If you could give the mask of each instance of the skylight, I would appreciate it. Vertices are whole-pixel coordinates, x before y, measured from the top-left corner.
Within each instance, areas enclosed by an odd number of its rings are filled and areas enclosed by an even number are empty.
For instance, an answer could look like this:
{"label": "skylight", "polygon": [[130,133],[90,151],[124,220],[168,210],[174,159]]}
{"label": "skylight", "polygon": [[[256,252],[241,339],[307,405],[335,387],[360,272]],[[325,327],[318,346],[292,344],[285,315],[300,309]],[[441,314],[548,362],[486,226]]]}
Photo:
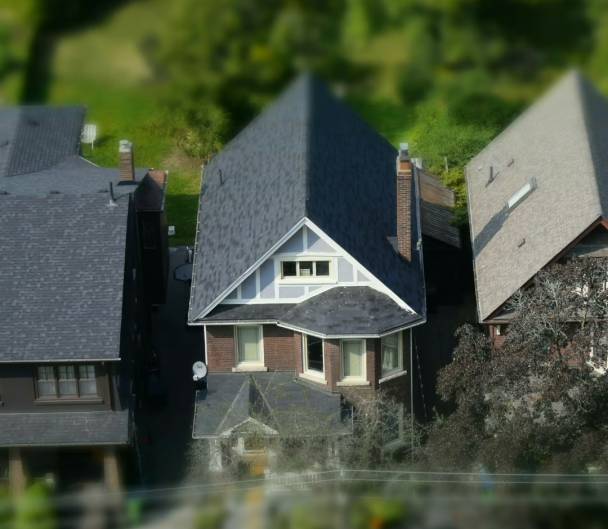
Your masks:
{"label": "skylight", "polygon": [[528,196],[533,189],[533,182],[528,182],[514,194],[511,197],[508,201],[507,204],[508,209],[513,209],[517,205],[527,196]]}

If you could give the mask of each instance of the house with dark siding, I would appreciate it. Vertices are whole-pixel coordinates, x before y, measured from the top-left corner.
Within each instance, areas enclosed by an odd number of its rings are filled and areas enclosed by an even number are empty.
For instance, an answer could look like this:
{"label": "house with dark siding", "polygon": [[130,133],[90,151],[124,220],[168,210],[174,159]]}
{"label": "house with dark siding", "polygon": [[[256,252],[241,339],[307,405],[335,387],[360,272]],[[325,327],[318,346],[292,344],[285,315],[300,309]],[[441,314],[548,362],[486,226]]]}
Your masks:
{"label": "house with dark siding", "polygon": [[[404,427],[403,420],[412,407],[412,349],[416,340],[415,328],[426,321],[426,300],[422,241],[420,168],[413,161],[404,143],[398,151],[315,78],[304,74],[205,166],[199,207],[188,322],[201,328],[206,348],[200,353],[208,368],[207,384],[196,395],[193,437],[210,441],[210,466],[218,471],[235,451],[246,456],[247,434],[252,425],[266,437],[297,435],[288,416],[308,417],[309,428],[298,427],[308,435],[314,425],[318,435],[349,434],[347,409],[384,391],[401,404],[394,441],[399,442]],[[428,181],[428,234],[459,246],[448,216],[442,213],[446,201],[433,194]],[[450,193],[434,179],[437,189]],[[234,420],[236,406],[239,420]]]}
{"label": "house with dark siding", "polygon": [[[574,257],[608,257],[608,101],[582,76],[575,71],[568,74],[502,132],[469,163],[466,168],[470,225],[479,321],[487,326],[495,345],[501,345],[513,314],[509,309],[509,301],[516,292],[530,283],[538,272],[550,264]],[[608,366],[605,359],[592,359],[596,367],[603,372]]]}
{"label": "house with dark siding", "polygon": [[27,480],[53,472],[62,486],[75,479],[104,477],[110,487],[120,486],[121,462],[133,437],[133,412],[141,366],[148,339],[150,307],[165,300],[168,251],[164,215],[165,171],[141,170],[134,168],[132,144],[122,140],[117,157],[120,161],[116,169],[101,168],[80,156],[80,138],[85,112],[81,107],[21,107],[0,109],[0,345],[0,472],[16,491],[23,488]]}

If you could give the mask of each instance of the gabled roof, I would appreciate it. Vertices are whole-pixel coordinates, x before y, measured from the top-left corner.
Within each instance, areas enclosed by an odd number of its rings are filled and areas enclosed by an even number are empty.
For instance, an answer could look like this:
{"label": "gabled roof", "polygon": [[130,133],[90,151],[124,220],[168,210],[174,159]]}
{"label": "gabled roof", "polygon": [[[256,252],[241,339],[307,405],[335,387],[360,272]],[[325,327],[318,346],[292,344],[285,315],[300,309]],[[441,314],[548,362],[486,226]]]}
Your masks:
{"label": "gabled roof", "polygon": [[[487,319],[540,270],[554,259],[594,223],[608,213],[608,103],[578,72],[571,72],[536,103],[518,118],[466,166],[471,234],[474,258],[479,320]],[[517,200],[517,193],[524,195],[524,199]],[[515,204],[509,208],[508,200]]]}
{"label": "gabled roof", "polygon": [[0,176],[14,176],[48,169],[67,158],[79,153],[81,134],[85,112],[83,107],[21,106],[0,108]]}
{"label": "gabled roof", "polygon": [[396,252],[388,238],[396,235],[395,163],[397,152],[387,141],[365,123],[346,105],[334,97],[322,83],[309,75],[302,75],[267,109],[226,146],[205,168],[200,202],[189,316],[191,322],[198,320],[244,274],[302,219],[308,218],[420,315],[424,313],[424,286],[420,253],[415,245],[419,238],[418,197],[416,188],[412,202],[413,261],[408,265]]}
{"label": "gabled roof", "polygon": [[322,436],[351,433],[353,424],[343,417],[341,401],[340,397],[294,380],[294,373],[277,372],[272,373],[238,374],[209,374],[207,378],[207,390],[197,391],[193,427],[193,438],[205,438],[226,435],[252,420],[276,434],[287,436],[292,435],[311,435]]}
{"label": "gabled roof", "polygon": [[120,358],[120,339],[122,320],[122,305],[129,197],[123,195],[111,207],[108,192],[80,196],[60,194],[43,197],[0,195],[0,291],[2,295],[0,306],[0,362],[18,362],[97,359],[111,360]]}

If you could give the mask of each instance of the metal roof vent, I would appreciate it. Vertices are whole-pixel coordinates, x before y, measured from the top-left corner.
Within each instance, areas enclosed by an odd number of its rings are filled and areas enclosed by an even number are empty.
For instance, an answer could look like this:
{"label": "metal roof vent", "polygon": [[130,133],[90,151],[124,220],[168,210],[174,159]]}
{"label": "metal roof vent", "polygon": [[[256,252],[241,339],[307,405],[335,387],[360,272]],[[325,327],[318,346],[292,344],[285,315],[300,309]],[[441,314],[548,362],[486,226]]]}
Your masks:
{"label": "metal roof vent", "polygon": [[531,180],[523,186],[514,194],[511,197],[507,202],[507,208],[510,210],[514,208],[519,204],[533,191],[535,187],[534,185],[534,181]]}

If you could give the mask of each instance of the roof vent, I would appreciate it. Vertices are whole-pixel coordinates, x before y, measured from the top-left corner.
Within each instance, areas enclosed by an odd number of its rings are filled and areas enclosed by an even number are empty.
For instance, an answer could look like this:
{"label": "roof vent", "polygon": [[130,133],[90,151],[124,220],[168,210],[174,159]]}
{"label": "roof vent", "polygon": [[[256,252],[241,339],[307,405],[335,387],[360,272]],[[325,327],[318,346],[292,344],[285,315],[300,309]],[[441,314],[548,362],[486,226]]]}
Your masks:
{"label": "roof vent", "polygon": [[526,243],[526,239],[524,238],[523,238],[518,242],[517,247],[520,248]]}
{"label": "roof vent", "polygon": [[510,210],[516,207],[520,203],[533,191],[534,187],[534,182],[530,181],[523,186],[514,194],[510,198],[507,203],[507,208]]}

